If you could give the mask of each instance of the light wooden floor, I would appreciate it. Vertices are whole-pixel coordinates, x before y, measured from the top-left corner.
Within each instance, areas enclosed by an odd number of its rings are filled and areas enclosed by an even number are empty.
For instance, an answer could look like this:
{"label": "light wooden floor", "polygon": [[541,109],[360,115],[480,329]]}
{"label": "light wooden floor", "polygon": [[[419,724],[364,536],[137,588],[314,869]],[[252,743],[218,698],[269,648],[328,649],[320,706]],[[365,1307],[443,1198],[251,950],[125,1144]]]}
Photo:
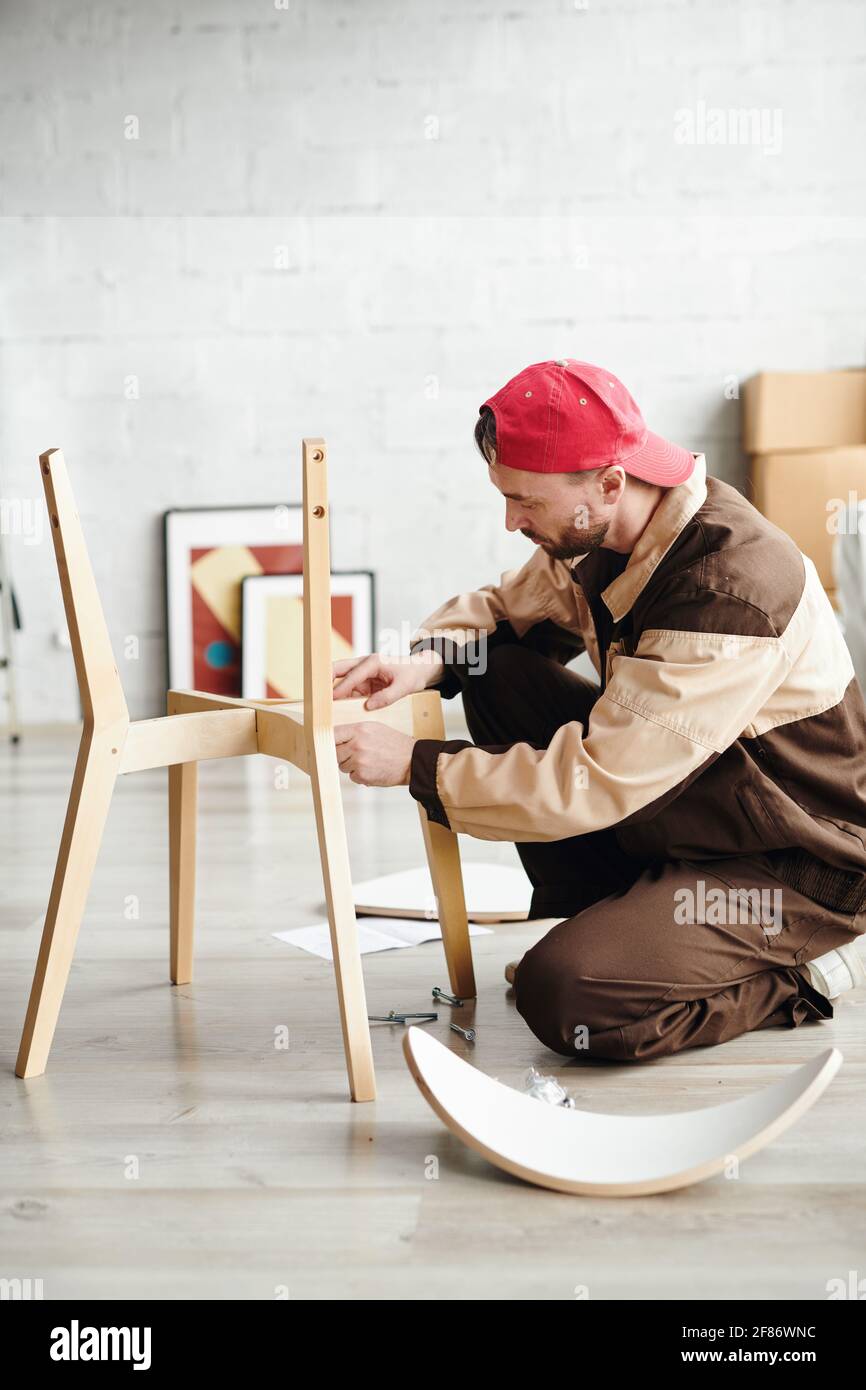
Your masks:
{"label": "light wooden floor", "polygon": [[[398,1028],[378,1027],[374,1040],[380,1095],[374,1106],[352,1106],[347,1097],[331,967],[276,940],[268,933],[321,916],[321,889],[307,781],[291,771],[287,789],[274,788],[275,762],[261,757],[201,766],[199,918],[196,982],[174,990],[168,985],[166,772],[120,779],[47,1075],[23,1083],[12,1071],[74,759],[77,730],[28,733],[18,749],[0,748],[2,975],[0,1066],[0,1277],[43,1278],[45,1297],[271,1299],[284,1287],[292,1298],[564,1299],[583,1286],[592,1298],[824,1298],[828,1279],[866,1276],[864,1197],[866,1113],[866,1010],[863,999],[843,1005],[832,1022],[764,1033],[641,1067],[560,1060],[535,1043],[505,991],[501,969],[534,939],[531,926],[509,925],[474,943],[479,986],[474,1064],[515,1086],[531,1063],[562,1076],[581,1106],[632,1112],[718,1103],[764,1085],[833,1042],[846,1056],[840,1075],[804,1121],[742,1166],[738,1180],[718,1179],[670,1196],[604,1202],[543,1192],[502,1175],[452,1138],[427,1107],[404,1068]],[[422,862],[417,817],[406,792],[363,789],[344,783],[353,872],[363,878]],[[447,987],[440,945],[365,957],[370,1012],[425,1008],[435,984]],[[514,860],[513,848],[462,840],[465,857]],[[447,1029],[444,1008],[433,1031],[457,1050],[469,1047]],[[289,1027],[290,1050],[274,1049],[274,1030]]]}

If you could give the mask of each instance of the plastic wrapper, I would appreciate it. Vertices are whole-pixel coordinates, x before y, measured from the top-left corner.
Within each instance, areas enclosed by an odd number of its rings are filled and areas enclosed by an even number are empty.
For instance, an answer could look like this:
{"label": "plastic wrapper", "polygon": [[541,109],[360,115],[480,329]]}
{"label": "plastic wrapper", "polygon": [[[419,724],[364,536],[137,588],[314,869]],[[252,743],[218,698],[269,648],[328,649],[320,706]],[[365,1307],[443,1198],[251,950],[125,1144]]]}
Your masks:
{"label": "plastic wrapper", "polygon": [[523,1090],[526,1094],[547,1104],[569,1108],[574,1108],[575,1102],[561,1084],[552,1076],[542,1074],[532,1066],[524,1076]]}

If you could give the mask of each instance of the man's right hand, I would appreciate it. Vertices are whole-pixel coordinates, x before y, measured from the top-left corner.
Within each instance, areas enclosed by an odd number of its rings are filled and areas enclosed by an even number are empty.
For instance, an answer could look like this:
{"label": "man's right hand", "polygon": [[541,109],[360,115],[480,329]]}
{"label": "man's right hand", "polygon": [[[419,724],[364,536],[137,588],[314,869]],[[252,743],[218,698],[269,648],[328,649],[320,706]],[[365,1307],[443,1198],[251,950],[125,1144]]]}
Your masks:
{"label": "man's right hand", "polygon": [[388,657],[375,653],[362,657],[344,658],[333,663],[333,699],[365,697],[365,708],[371,710],[385,707],[411,694],[419,692],[441,681],[444,670],[444,661],[435,651],[427,650],[408,656]]}

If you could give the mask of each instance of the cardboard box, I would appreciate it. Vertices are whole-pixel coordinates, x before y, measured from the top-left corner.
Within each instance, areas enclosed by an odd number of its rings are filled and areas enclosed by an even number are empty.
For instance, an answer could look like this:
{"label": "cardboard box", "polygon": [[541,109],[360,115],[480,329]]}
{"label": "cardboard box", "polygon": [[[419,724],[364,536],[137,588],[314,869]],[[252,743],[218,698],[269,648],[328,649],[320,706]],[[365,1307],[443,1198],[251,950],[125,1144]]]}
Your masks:
{"label": "cardboard box", "polygon": [[834,599],[833,545],[840,523],[844,524],[842,513],[852,499],[866,500],[866,445],[853,447],[756,455],[750,463],[748,496],[755,506],[771,521],[791,536],[802,551],[812,559],[825,588]]}
{"label": "cardboard box", "polygon": [[866,368],[839,371],[798,373],[766,372],[749,379],[743,387],[743,446],[748,454],[765,454],[788,450],[803,450],[866,444]]}

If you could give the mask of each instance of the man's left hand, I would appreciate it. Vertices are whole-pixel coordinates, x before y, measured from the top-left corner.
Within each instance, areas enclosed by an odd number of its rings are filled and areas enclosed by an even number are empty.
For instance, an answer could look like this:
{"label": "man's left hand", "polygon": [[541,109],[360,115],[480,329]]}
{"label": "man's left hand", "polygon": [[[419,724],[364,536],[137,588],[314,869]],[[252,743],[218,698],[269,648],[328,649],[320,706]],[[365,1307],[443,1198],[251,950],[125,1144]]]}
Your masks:
{"label": "man's left hand", "polygon": [[369,786],[393,786],[409,784],[412,752],[416,739],[373,719],[335,726],[334,733],[338,763],[341,771],[348,773],[354,783]]}

